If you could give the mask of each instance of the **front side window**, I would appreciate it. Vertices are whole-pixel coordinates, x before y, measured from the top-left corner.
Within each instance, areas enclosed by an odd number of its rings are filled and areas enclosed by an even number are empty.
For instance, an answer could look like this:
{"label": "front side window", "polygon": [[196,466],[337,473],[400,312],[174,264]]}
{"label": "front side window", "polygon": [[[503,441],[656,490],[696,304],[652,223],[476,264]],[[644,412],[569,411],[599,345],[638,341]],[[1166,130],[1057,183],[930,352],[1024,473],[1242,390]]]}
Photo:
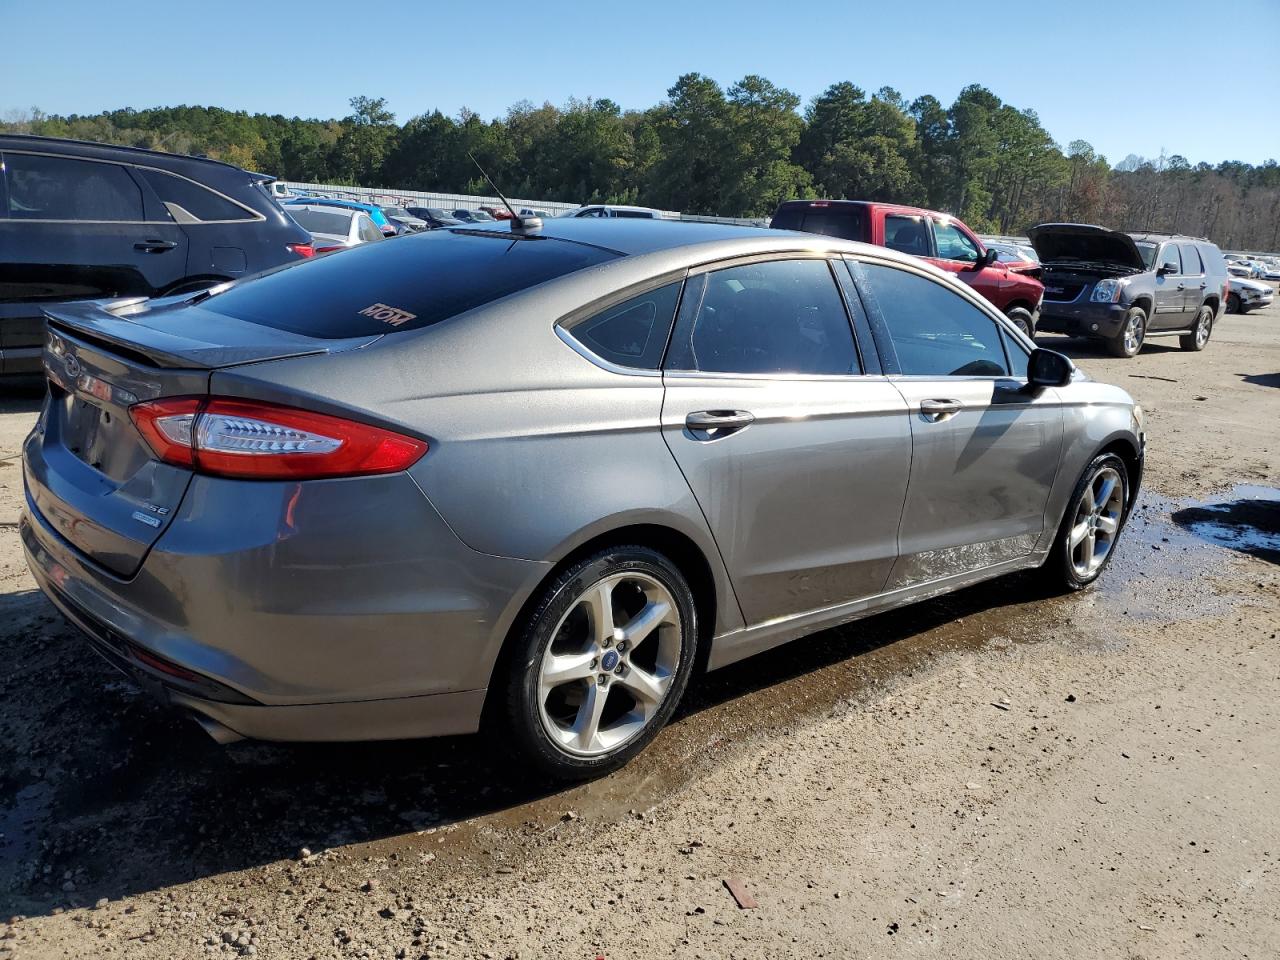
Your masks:
{"label": "front side window", "polygon": [[923,217],[914,216],[886,215],[884,224],[885,246],[891,249],[917,256],[929,256],[928,228]]}
{"label": "front side window", "polygon": [[1179,274],[1182,272],[1181,261],[1178,251],[1177,245],[1173,243],[1167,243],[1162,248],[1160,253],[1159,262],[1162,268],[1166,264],[1172,264],[1174,269],[1172,273]]}
{"label": "front side window", "polygon": [[123,165],[61,157],[7,152],[4,156],[8,187],[8,214],[13,219],[103,222],[140,221],[145,220],[142,191]]}
{"label": "front side window", "polygon": [[1009,376],[1009,371],[998,325],[982,311],[957,293],[930,279],[898,268],[868,263],[854,263],[853,270],[864,298],[870,300],[885,325],[896,354],[901,374],[911,376]]}
{"label": "front side window", "polygon": [[643,369],[657,369],[660,365],[679,299],[681,283],[677,281],[629,299],[575,324],[568,330],[571,336],[594,354],[614,364]]}
{"label": "front side window", "polygon": [[141,169],[141,173],[174,218],[180,222],[198,221],[202,222],[241,221],[255,219],[254,214],[220,195],[188,179],[157,170]]}
{"label": "front side window", "polygon": [[667,364],[668,369],[747,374],[847,375],[861,373],[848,316],[825,259],[797,259],[757,263],[726,268],[690,280]]}
{"label": "front side window", "polygon": [[935,220],[933,226],[938,258],[973,263],[977,261],[980,254],[977,246],[972,239],[957,227],[954,223]]}

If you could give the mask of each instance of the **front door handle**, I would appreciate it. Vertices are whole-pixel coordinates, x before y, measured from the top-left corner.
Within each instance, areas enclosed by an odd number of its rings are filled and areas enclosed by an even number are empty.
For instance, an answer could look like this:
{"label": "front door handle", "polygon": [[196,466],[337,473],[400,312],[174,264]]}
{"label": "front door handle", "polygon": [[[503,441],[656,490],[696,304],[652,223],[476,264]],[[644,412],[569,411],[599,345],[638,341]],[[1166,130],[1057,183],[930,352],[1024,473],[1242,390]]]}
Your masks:
{"label": "front door handle", "polygon": [[737,410],[709,410],[692,412],[687,415],[685,423],[687,428],[694,439],[703,441],[719,439],[746,427],[754,421],[754,415],[747,411]]}
{"label": "front door handle", "polygon": [[936,422],[958,412],[963,406],[961,401],[953,399],[927,399],[920,402],[920,411],[922,415]]}
{"label": "front door handle", "polygon": [[134,249],[144,252],[153,253],[158,253],[167,251],[173,249],[179,245],[173,241],[153,239],[149,239],[138,242],[134,244]]}
{"label": "front door handle", "polygon": [[1185,290],[1185,285],[1180,283],[1176,288],[1179,292]]}

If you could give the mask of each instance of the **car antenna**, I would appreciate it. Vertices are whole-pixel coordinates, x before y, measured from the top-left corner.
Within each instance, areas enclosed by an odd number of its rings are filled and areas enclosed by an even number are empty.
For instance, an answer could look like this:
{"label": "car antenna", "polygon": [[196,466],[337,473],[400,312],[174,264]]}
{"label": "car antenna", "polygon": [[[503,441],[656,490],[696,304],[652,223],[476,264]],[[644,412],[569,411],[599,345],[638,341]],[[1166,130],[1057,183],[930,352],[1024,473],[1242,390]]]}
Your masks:
{"label": "car antenna", "polygon": [[543,224],[541,218],[535,216],[523,217],[518,215],[506,197],[475,158],[472,153],[468,151],[467,155],[480,171],[485,180],[498,196],[511,215],[513,230],[521,232],[540,230]]}

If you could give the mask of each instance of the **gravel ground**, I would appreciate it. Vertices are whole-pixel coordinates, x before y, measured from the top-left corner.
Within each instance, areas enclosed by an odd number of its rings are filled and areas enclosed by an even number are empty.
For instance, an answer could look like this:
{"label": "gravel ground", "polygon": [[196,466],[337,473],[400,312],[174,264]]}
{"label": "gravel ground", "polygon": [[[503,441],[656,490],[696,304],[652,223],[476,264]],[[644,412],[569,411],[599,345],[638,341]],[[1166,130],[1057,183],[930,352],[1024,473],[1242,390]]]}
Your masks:
{"label": "gravel ground", "polygon": [[[1156,340],[1136,361],[1113,360],[1085,343],[1044,336],[1096,377],[1123,384],[1147,409],[1150,446],[1145,493],[1103,583],[1074,597],[1044,597],[1031,577],[1019,575],[802,640],[700,680],[676,720],[635,763],[614,776],[567,791],[513,775],[499,748],[471,739],[364,745],[214,745],[191,724],[166,715],[98,661],[33,588],[15,536],[22,487],[17,452],[39,404],[39,390],[10,387],[0,407],[0,960],[54,957],[665,957],[1280,957],[1280,471],[1280,306],[1257,314],[1224,318],[1201,355]],[[756,904],[740,909],[725,881],[745,889]]]}

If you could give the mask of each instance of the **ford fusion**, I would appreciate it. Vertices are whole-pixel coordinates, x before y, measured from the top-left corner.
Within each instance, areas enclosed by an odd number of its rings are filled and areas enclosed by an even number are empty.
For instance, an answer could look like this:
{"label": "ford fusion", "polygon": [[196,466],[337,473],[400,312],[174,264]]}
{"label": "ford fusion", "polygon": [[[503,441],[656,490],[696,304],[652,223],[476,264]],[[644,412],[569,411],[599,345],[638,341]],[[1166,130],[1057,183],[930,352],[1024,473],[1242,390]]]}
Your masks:
{"label": "ford fusion", "polygon": [[21,538],[38,585],[105,658],[220,739],[337,740],[417,737],[495,729],[514,755],[555,776],[585,777],[619,766],[643,747],[673,713],[694,669],[714,669],[828,626],[1030,567],[1064,590],[1088,587],[1110,561],[1141,479],[1143,414],[1123,390],[1088,380],[1064,356],[1037,348],[968,287],[922,261],[881,248],[813,234],[658,221],[559,219],[428,231],[177,299],[100,301],[50,309],[44,361],[49,394],[25,449]]}

